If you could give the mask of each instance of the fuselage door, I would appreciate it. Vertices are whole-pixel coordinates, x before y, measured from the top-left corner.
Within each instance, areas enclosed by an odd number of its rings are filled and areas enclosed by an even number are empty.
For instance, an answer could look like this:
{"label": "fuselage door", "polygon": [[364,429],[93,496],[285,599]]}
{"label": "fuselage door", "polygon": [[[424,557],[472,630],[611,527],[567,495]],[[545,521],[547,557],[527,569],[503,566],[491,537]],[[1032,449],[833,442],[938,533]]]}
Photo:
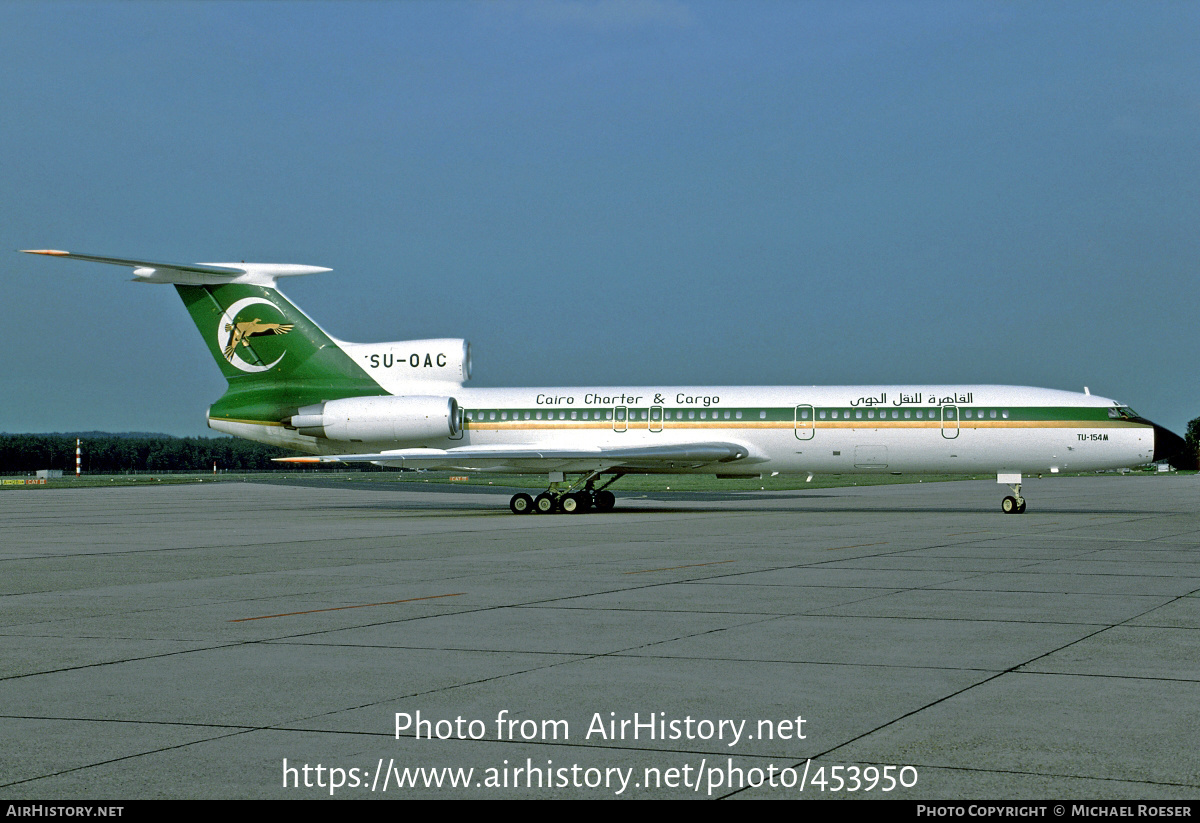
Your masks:
{"label": "fuselage door", "polygon": [[947,439],[953,439],[958,437],[960,429],[959,410],[956,405],[943,405],[941,408],[941,428],[942,436]]}
{"label": "fuselage door", "polygon": [[808,404],[795,405],[795,425],[794,429],[796,438],[800,440],[812,440],[815,434],[815,412],[813,406]]}
{"label": "fuselage door", "polygon": [[654,432],[661,432],[663,428],[664,413],[662,406],[655,405],[650,407],[649,412],[649,431]]}
{"label": "fuselage door", "polygon": [[618,406],[614,407],[613,426],[615,432],[623,432],[627,430],[628,426],[628,410],[626,406]]}
{"label": "fuselage door", "polygon": [[888,468],[887,446],[855,446],[855,468],[880,470]]}

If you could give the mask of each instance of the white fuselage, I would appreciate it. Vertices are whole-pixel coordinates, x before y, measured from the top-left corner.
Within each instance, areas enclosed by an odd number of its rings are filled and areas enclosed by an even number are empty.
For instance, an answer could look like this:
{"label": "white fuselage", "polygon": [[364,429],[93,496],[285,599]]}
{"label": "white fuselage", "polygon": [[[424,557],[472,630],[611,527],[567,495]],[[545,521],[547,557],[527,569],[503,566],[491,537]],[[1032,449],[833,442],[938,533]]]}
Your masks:
{"label": "white fuselage", "polygon": [[[984,385],[919,386],[683,387],[678,386],[496,389],[455,387],[452,394],[465,414],[460,435],[403,442],[333,442],[303,436],[283,428],[216,420],[209,424],[222,431],[320,454],[348,454],[397,449],[529,446],[602,450],[711,441],[744,445],[747,457],[715,465],[646,467],[637,471],[689,472],[728,475],[774,473],[1031,473],[1119,468],[1150,462],[1154,452],[1154,428],[1125,419],[1120,404],[1095,395],[1028,387]],[[516,471],[536,469],[528,463],[500,464],[468,460],[461,467]],[[599,469],[595,459],[557,463],[553,468],[569,472]],[[411,393],[429,394],[429,385],[417,385]]]}

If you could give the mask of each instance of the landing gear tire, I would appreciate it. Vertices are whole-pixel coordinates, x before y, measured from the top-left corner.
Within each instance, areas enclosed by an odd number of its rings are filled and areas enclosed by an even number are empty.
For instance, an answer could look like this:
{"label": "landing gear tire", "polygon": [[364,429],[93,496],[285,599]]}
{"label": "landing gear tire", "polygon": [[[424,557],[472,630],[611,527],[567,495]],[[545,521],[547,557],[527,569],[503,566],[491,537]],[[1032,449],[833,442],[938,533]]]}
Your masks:
{"label": "landing gear tire", "polygon": [[1024,498],[1018,498],[1010,496],[1006,496],[1002,502],[1002,511],[1007,514],[1023,514],[1026,510],[1026,502]]}
{"label": "landing gear tire", "polygon": [[534,499],[526,493],[519,493],[510,498],[510,508],[513,513],[518,514],[527,514],[534,511]]}
{"label": "landing gear tire", "polygon": [[616,499],[613,493],[606,490],[601,490],[595,493],[594,503],[596,510],[602,512],[607,512],[612,510],[615,505]]}
{"label": "landing gear tire", "polygon": [[557,508],[557,502],[554,497],[548,493],[541,493],[534,500],[534,508],[537,513],[542,514],[547,514],[554,513]]}
{"label": "landing gear tire", "polygon": [[580,513],[586,511],[588,507],[582,494],[569,494],[562,497],[559,503],[561,510],[565,513],[571,514]]}

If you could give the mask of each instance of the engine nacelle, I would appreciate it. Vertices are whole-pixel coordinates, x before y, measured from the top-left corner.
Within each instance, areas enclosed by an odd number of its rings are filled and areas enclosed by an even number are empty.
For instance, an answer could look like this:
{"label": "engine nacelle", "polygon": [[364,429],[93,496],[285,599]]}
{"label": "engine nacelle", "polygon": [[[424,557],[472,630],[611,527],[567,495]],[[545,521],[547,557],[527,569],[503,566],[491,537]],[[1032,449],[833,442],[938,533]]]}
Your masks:
{"label": "engine nacelle", "polygon": [[301,434],[338,441],[360,442],[373,441],[406,441],[457,436],[461,430],[462,411],[453,397],[408,395],[404,396],[362,397],[339,399],[301,408],[288,422]]}

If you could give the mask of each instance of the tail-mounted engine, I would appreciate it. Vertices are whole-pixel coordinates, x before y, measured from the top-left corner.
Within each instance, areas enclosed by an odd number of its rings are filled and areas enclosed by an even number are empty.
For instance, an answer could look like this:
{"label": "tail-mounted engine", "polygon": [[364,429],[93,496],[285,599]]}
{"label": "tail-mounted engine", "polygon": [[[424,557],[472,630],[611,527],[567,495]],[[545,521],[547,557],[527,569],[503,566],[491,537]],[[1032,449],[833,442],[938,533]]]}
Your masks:
{"label": "tail-mounted engine", "polygon": [[340,399],[303,407],[286,422],[301,434],[337,441],[362,442],[407,441],[458,436],[462,428],[462,412],[455,398],[442,396],[411,396],[360,397]]}

